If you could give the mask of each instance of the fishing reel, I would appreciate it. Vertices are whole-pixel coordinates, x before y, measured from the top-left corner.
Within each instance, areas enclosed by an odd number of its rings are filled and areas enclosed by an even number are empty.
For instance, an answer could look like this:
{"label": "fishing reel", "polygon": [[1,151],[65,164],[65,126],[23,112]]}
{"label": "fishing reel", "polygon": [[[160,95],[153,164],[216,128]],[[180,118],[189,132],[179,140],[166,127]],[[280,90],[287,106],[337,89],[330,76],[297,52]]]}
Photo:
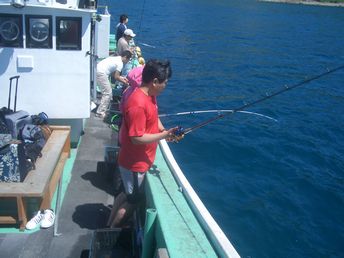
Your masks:
{"label": "fishing reel", "polygon": [[178,126],[174,131],[172,136],[171,137],[171,141],[178,143],[178,142],[184,138],[185,132],[184,128],[180,126]]}

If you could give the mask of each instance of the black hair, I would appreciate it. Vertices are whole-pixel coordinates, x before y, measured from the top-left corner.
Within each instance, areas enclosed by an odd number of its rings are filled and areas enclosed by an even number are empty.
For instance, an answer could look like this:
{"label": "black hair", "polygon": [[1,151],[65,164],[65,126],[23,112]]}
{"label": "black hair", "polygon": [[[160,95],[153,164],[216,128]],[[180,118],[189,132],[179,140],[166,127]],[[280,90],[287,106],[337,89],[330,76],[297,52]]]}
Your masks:
{"label": "black hair", "polygon": [[161,83],[168,79],[172,76],[172,71],[169,60],[150,59],[146,64],[143,70],[142,75],[142,82],[145,83],[149,83],[153,81],[156,77],[158,79],[159,83]]}
{"label": "black hair", "polygon": [[120,23],[123,23],[127,18],[128,20],[128,16],[126,14],[122,14],[121,16],[120,14]]}
{"label": "black hair", "polygon": [[128,59],[132,58],[132,54],[129,50],[125,50],[121,55],[121,57],[126,57]]}

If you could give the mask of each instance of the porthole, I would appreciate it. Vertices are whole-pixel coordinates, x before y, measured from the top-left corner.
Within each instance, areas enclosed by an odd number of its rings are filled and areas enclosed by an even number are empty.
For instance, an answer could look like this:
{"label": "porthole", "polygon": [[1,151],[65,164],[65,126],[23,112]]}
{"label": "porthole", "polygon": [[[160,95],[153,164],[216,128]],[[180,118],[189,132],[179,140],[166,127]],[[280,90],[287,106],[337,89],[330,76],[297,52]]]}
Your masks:
{"label": "porthole", "polygon": [[0,26],[0,33],[4,40],[9,41],[13,41],[17,39],[20,33],[20,30],[18,25],[14,21],[10,20],[6,21],[4,21]]}
{"label": "porthole", "polygon": [[22,20],[22,15],[2,14],[0,12],[0,46],[3,47],[23,47],[23,37]]}
{"label": "porthole", "polygon": [[52,20],[51,16],[28,15],[27,15],[25,20],[26,26],[26,47],[29,48],[52,48]]}
{"label": "porthole", "polygon": [[42,42],[46,40],[49,36],[49,26],[48,24],[41,21],[33,21],[30,27],[30,35],[33,40],[38,42]]}

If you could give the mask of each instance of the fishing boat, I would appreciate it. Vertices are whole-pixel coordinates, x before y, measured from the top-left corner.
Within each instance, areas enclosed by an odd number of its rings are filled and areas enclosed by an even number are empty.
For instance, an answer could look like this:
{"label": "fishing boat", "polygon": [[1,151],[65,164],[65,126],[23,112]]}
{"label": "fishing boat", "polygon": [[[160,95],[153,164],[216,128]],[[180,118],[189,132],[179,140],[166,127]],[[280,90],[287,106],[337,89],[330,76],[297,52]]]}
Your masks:
{"label": "fishing boat", "polygon": [[[110,33],[110,15],[105,7],[97,6],[97,1],[59,0],[0,0],[0,106],[6,106],[7,102],[9,77],[19,76],[18,95],[18,108],[34,114],[44,111],[49,117],[49,123],[55,130],[42,151],[43,155],[38,161],[39,169],[30,171],[28,177],[37,179],[39,173],[49,173],[41,190],[41,195],[35,195],[35,180],[29,184],[11,183],[12,189],[0,182],[0,257],[187,257],[239,257],[238,253],[206,208],[189,183],[174,158],[165,140],[160,141],[154,165],[147,174],[145,220],[133,219],[133,227],[109,229],[105,225],[114,196],[111,173],[114,169],[115,157],[117,149],[117,132],[102,120],[94,116],[91,110],[97,98],[97,90],[95,76],[97,60],[108,56],[113,44],[113,37]],[[54,225],[47,229],[25,230],[25,224],[42,206],[54,209],[56,217]],[[7,191],[13,191],[10,196]]]}

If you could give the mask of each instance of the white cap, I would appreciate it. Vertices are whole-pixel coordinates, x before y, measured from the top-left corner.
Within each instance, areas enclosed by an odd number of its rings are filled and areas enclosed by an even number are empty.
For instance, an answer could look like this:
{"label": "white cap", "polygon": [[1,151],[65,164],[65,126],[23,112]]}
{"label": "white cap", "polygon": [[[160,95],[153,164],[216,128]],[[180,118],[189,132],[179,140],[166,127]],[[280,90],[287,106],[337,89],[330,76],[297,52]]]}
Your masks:
{"label": "white cap", "polygon": [[127,29],[124,31],[124,35],[131,36],[131,37],[135,37],[137,35],[135,34],[134,33],[131,29]]}

